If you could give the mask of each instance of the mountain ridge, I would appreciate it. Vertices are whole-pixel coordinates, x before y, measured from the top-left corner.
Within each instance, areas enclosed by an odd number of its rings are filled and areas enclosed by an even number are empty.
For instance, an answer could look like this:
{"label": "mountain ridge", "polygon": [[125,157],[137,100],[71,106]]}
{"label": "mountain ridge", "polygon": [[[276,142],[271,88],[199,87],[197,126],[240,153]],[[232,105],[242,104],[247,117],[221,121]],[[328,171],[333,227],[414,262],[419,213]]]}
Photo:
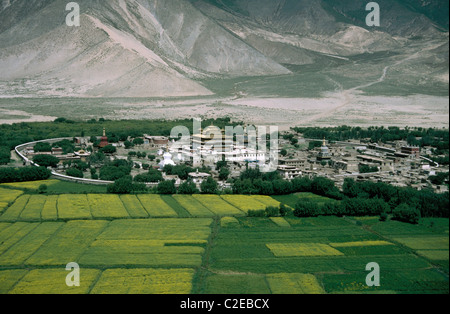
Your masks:
{"label": "mountain ridge", "polygon": [[[2,0],[0,11],[0,91],[3,96],[144,97],[208,96],[214,93],[202,82],[211,79],[287,75],[291,74],[290,66],[319,65],[331,58],[347,58],[363,54],[390,51],[402,53],[411,45],[426,45],[428,40],[442,40],[443,48],[435,51],[440,55],[448,53],[448,23],[438,11],[446,8],[442,1],[427,1],[381,0],[383,27],[375,29],[365,26],[363,22],[366,15],[365,1],[295,0],[146,0],[77,1],[81,8],[81,27],[68,27],[65,22],[67,0]],[[436,58],[436,74],[448,73],[448,59]]]}

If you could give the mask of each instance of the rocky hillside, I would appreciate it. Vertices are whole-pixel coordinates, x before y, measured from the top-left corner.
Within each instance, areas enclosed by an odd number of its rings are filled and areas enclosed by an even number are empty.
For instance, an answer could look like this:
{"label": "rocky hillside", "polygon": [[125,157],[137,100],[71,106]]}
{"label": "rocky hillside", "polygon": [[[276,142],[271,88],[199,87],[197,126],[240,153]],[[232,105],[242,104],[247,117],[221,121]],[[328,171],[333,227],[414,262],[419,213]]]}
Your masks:
{"label": "rocky hillside", "polygon": [[426,44],[427,39],[441,38],[443,46],[435,51],[440,57],[426,59],[436,61],[436,73],[443,75],[448,74],[448,45],[448,15],[441,13],[448,9],[448,1],[418,0],[378,0],[382,10],[382,27],[375,29],[365,26],[365,1],[329,0],[163,0],[78,0],[81,10],[81,27],[68,27],[65,22],[67,0],[3,0],[0,7],[0,94],[4,96],[72,96],[95,97],[156,97],[212,95],[211,91],[201,83],[210,78],[290,75],[293,65],[320,64],[324,59],[387,51],[400,51],[412,41]]}

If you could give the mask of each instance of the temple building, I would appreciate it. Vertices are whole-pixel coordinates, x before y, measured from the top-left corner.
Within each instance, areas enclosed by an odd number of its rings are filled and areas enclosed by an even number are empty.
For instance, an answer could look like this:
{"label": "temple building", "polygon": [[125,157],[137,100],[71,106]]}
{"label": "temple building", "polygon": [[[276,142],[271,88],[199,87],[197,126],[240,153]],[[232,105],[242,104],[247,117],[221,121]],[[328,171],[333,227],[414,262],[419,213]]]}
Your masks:
{"label": "temple building", "polygon": [[331,154],[328,147],[326,145],[326,141],[324,138],[322,146],[318,155],[317,158],[318,161],[327,161],[331,160],[332,155]]}
{"label": "temple building", "polygon": [[100,141],[99,148],[103,148],[109,145],[108,138],[106,135],[106,131],[104,127],[103,132],[103,136],[102,136]]}
{"label": "temple building", "polygon": [[225,130],[221,129],[217,127],[212,124],[211,126],[207,127],[199,133],[193,135],[192,140],[194,147],[200,150],[206,150],[208,151],[213,150],[217,152],[233,151],[233,138],[225,135]]}

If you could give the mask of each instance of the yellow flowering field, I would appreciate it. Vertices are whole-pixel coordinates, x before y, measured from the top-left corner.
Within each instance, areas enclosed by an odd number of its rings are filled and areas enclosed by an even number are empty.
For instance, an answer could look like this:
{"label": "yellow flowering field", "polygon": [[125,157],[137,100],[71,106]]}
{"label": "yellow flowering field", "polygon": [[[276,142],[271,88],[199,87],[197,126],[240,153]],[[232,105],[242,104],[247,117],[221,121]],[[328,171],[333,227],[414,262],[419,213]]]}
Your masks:
{"label": "yellow flowering field", "polygon": [[385,241],[357,241],[353,242],[333,243],[329,243],[330,246],[337,248],[342,247],[342,248],[347,247],[356,247],[375,246],[379,246],[394,245],[393,243]]}
{"label": "yellow flowering field", "polygon": [[9,227],[10,225],[11,227],[11,223],[1,222],[0,223],[0,233],[5,229]]}
{"label": "yellow flowering field", "polygon": [[120,220],[112,221],[105,230],[101,233],[80,258],[81,263],[88,265],[107,267],[112,265],[116,266],[141,267],[147,266],[156,267],[197,267],[201,265],[202,257],[210,232],[211,219],[194,219],[162,218],[160,219],[132,220]]}
{"label": "yellow flowering field", "polygon": [[45,221],[46,220],[57,220],[58,218],[57,202],[59,197],[58,195],[49,195],[51,196],[47,196],[46,201],[42,209],[41,214],[41,219]]}
{"label": "yellow flowering field", "polygon": [[212,212],[206,207],[192,196],[190,195],[173,195],[173,198],[185,209],[190,213],[192,217],[213,217],[214,213]]}
{"label": "yellow flowering field", "polygon": [[270,217],[270,220],[276,224],[277,225],[284,228],[290,228],[291,226],[287,220],[282,217]]}
{"label": "yellow flowering field", "polygon": [[29,272],[7,293],[12,294],[85,294],[89,292],[91,286],[97,279],[100,274],[100,270],[90,269],[80,269],[80,287],[70,287],[66,285],[66,276],[70,273],[64,269],[66,268],[60,268],[56,269],[36,269]]}
{"label": "yellow flowering field", "polygon": [[191,293],[194,270],[190,269],[109,269],[103,272],[99,280],[91,291],[92,294],[187,294]]}
{"label": "yellow flowering field", "polygon": [[31,196],[23,211],[22,211],[20,216],[20,220],[29,221],[39,221],[41,218],[41,213],[42,209],[44,206],[47,197],[43,195],[31,195]]}
{"label": "yellow flowering field", "polygon": [[13,266],[18,265],[22,265],[26,259],[27,259],[35,252],[65,223],[45,222],[40,224],[23,237],[0,256],[0,265]]}
{"label": "yellow flowering field", "polygon": [[44,184],[48,186],[49,186],[57,183],[61,181],[54,179],[49,179],[51,180],[32,181],[28,182],[24,182],[6,183],[0,184],[0,186],[6,186],[20,189],[24,189],[37,190],[40,186]]}
{"label": "yellow flowering field", "polygon": [[102,194],[88,194],[87,197],[93,218],[129,218],[128,212],[124,206],[118,195]]}
{"label": "yellow flowering field", "polygon": [[23,277],[27,274],[28,270],[21,269],[19,270],[6,270],[0,271],[0,294],[5,294]]}
{"label": "yellow flowering field", "polygon": [[142,205],[138,198],[134,195],[120,195],[120,199],[124,205],[127,210],[129,214],[132,218],[147,218],[149,217],[147,212]]}
{"label": "yellow flowering field", "polygon": [[206,218],[191,219],[167,218],[163,218],[159,219],[151,219],[135,220],[131,219],[127,220],[116,220],[111,222],[101,235],[98,236],[97,240],[160,240],[169,241],[173,240],[178,241],[187,241],[191,240],[195,241],[200,240],[206,240],[209,236],[212,219]]}
{"label": "yellow flowering field", "polygon": [[61,219],[92,219],[89,203],[86,195],[60,195],[58,199],[58,217]]}
{"label": "yellow flowering field", "polygon": [[266,245],[270,250],[276,257],[301,257],[324,256],[335,256],[344,255],[343,253],[335,249],[328,245],[319,243],[270,243]]}
{"label": "yellow flowering field", "polygon": [[0,255],[7,251],[9,249],[35,228],[39,225],[36,224],[20,222],[14,224],[5,230],[0,234]]}
{"label": "yellow flowering field", "polygon": [[25,262],[26,265],[53,266],[60,266],[65,265],[69,262],[77,262],[81,255],[104,229],[110,223],[106,221],[79,220],[81,221],[70,221],[66,223],[30,257]]}
{"label": "yellow flowering field", "polygon": [[314,275],[309,274],[293,273],[279,273],[277,274],[268,274],[266,278],[270,288],[273,294],[325,294],[325,291],[319,283]]}
{"label": "yellow flowering field", "polygon": [[0,213],[5,209],[6,209],[9,204],[9,203],[13,202],[16,198],[23,194],[23,191],[19,190],[8,189],[0,188]]}
{"label": "yellow flowering field", "polygon": [[14,221],[18,220],[30,197],[30,195],[22,195],[3,213],[0,217],[0,221]]}
{"label": "yellow flowering field", "polygon": [[221,198],[235,207],[241,210],[246,213],[250,210],[265,210],[267,206],[264,204],[258,201],[250,196],[244,195],[222,195]]}
{"label": "yellow flowering field", "polygon": [[193,195],[193,197],[201,203],[207,208],[215,214],[219,216],[233,216],[235,215],[242,216],[246,215],[242,211],[223,200],[220,196],[216,195]]}
{"label": "yellow flowering field", "polygon": [[279,208],[278,207],[282,204],[280,202],[269,196],[263,195],[252,195],[251,197],[255,200],[266,205],[268,207],[270,206]]}
{"label": "yellow flowering field", "polygon": [[178,217],[177,213],[166,203],[164,201],[159,195],[151,194],[145,194],[143,195],[138,195],[138,197],[145,209],[151,217]]}

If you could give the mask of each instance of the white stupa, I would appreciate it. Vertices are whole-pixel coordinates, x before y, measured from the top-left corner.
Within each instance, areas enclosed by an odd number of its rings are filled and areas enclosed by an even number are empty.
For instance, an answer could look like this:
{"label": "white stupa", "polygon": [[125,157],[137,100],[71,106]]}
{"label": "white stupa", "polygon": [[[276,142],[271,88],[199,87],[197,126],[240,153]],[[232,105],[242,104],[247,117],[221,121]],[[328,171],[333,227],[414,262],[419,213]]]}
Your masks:
{"label": "white stupa", "polygon": [[163,154],[163,156],[164,160],[159,163],[159,165],[161,169],[168,165],[176,166],[175,162],[172,159],[172,154],[168,151]]}

